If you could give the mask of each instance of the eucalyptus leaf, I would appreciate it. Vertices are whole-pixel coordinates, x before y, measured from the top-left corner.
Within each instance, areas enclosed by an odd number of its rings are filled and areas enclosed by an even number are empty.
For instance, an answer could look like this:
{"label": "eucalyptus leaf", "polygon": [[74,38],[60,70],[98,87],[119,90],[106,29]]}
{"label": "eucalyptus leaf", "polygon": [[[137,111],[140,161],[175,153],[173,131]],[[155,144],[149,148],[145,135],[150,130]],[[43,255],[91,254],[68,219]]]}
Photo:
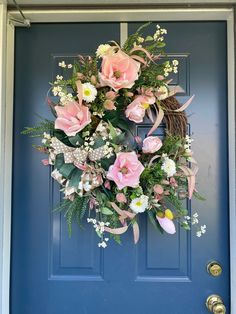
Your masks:
{"label": "eucalyptus leaf", "polygon": [[113,215],[113,212],[107,207],[102,207],[101,210],[102,214],[107,215]]}
{"label": "eucalyptus leaf", "polygon": [[101,138],[96,138],[95,142],[93,146],[93,149],[96,149],[102,147],[104,144],[105,146],[105,141]]}
{"label": "eucalyptus leaf", "polygon": [[75,136],[68,137],[68,138],[70,142],[73,146],[79,146],[83,145],[84,141],[82,137],[81,138],[80,134],[77,133]]}
{"label": "eucalyptus leaf", "polygon": [[60,169],[64,164],[64,154],[62,153],[57,155],[56,155],[54,167],[59,170],[60,170]]}
{"label": "eucalyptus leaf", "polygon": [[72,164],[65,164],[60,168],[60,172],[62,175],[63,176],[68,179],[70,176],[72,172],[75,168],[76,167]]}
{"label": "eucalyptus leaf", "polygon": [[73,147],[73,146],[69,140],[67,135],[62,131],[57,129],[55,129],[53,133],[54,136],[63,143],[68,146]]}
{"label": "eucalyptus leaf", "polygon": [[69,185],[67,186],[71,187],[76,186],[76,188],[79,184],[81,180],[82,170],[81,170],[77,168],[76,168],[72,171],[69,181]]}
{"label": "eucalyptus leaf", "polygon": [[155,215],[152,211],[148,211],[148,215],[150,222],[151,222],[155,229],[159,231],[163,234],[164,232],[160,225],[156,219]]}
{"label": "eucalyptus leaf", "polygon": [[110,134],[113,140],[117,135],[117,133],[115,129],[109,120],[108,122]]}
{"label": "eucalyptus leaf", "polygon": [[107,171],[109,169],[110,165],[112,165],[114,162],[116,158],[117,157],[113,156],[109,158],[103,158],[100,160],[102,168],[103,168]]}

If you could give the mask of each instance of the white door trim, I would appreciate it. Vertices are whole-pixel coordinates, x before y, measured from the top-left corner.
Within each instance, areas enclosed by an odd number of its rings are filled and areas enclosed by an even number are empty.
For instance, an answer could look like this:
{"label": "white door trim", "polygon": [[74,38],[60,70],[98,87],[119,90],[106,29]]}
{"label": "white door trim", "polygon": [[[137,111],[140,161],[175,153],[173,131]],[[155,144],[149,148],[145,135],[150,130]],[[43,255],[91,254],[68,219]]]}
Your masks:
{"label": "white door trim", "polygon": [[[228,125],[229,147],[229,187],[230,233],[230,252],[231,274],[231,314],[236,314],[236,294],[236,208],[235,199],[236,187],[235,164],[235,85],[234,16],[233,9],[208,9],[200,8],[198,9],[128,9],[126,10],[118,9],[74,10],[24,10],[24,14],[32,23],[69,22],[96,22],[121,21],[122,39],[124,39],[126,29],[125,22],[130,21],[156,20],[161,21],[182,21],[193,20],[198,21],[217,20],[227,21],[228,57]],[[0,46],[8,48],[6,54],[4,49],[0,50],[0,146],[1,150],[0,161],[0,265],[0,298],[1,302],[0,307],[1,314],[10,314],[9,308],[10,276],[11,218],[11,186],[12,164],[12,137],[13,115],[13,89],[14,73],[13,69],[14,59],[14,26],[10,25],[6,17],[6,5],[2,4],[0,7]],[[20,19],[19,12],[12,11],[8,13],[10,18]]]}

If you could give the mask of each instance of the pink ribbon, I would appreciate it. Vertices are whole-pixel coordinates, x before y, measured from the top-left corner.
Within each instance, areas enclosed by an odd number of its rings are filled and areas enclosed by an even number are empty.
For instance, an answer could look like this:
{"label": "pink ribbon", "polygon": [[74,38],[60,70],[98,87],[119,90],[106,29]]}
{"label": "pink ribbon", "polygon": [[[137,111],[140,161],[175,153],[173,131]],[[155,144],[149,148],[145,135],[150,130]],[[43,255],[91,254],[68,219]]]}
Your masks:
{"label": "pink ribbon", "polygon": [[[111,234],[120,235],[124,233],[128,230],[128,226],[126,222],[126,219],[128,219],[132,220],[136,215],[136,214],[125,210],[121,210],[114,202],[110,202],[111,205],[114,210],[120,215],[119,219],[123,225],[123,227],[115,228],[113,228],[105,227],[105,231],[111,233]],[[138,242],[139,238],[139,227],[137,222],[135,220],[132,224],[133,229],[134,241],[135,245]]]}
{"label": "pink ribbon", "polygon": [[196,174],[198,170],[198,167],[194,167],[194,169],[190,169],[189,167],[182,165],[178,167],[183,171],[183,172],[186,176],[188,181],[188,195],[189,199],[191,199],[195,188],[196,178]]}
{"label": "pink ribbon", "polygon": [[145,53],[148,58],[152,61],[153,61],[153,59],[149,52],[145,49],[142,47],[133,47],[135,48],[131,49],[130,53],[132,54],[132,52],[137,51],[141,51]]}
{"label": "pink ribbon", "polygon": [[82,84],[80,80],[77,80],[76,83],[77,89],[78,95],[77,93],[78,97],[80,107],[82,105],[83,93],[83,89]]}
{"label": "pink ribbon", "polygon": [[[162,121],[164,116],[164,112],[160,106],[158,105],[156,106],[155,104],[154,107],[156,111],[156,120],[151,129],[149,130],[148,135],[148,136],[152,134],[158,127]],[[159,109],[159,113],[158,111]]]}

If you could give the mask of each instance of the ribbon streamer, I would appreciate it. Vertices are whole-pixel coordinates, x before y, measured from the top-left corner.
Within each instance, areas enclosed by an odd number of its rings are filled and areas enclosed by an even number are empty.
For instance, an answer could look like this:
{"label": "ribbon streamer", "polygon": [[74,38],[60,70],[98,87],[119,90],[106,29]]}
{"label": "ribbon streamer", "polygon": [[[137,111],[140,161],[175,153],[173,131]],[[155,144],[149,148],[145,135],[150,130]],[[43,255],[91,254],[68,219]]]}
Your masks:
{"label": "ribbon streamer", "polygon": [[[128,219],[132,220],[137,215],[134,213],[132,213],[126,210],[121,210],[114,202],[110,202],[111,205],[114,210],[120,215],[119,219],[124,226],[119,228],[114,228],[114,229],[106,227],[105,226],[105,231],[106,231],[110,233],[118,235],[121,234],[125,233],[127,231],[128,227],[125,220]],[[136,245],[139,239],[139,226],[137,222],[135,220],[132,225],[133,228],[134,242]]]}
{"label": "ribbon streamer", "polygon": [[[156,105],[155,104],[154,107],[156,111],[156,120],[151,129],[149,130],[148,135],[148,136],[152,134],[158,127],[162,121],[164,116],[164,112],[160,106],[158,104],[156,108]],[[159,113],[158,111],[159,108]],[[157,108],[158,107],[158,110]]]}
{"label": "ribbon streamer", "polygon": [[195,166],[194,169],[190,169],[189,167],[183,165],[179,166],[179,167],[187,177],[188,183],[188,195],[189,199],[191,199],[195,188],[196,178],[196,174],[198,170],[198,167]]}

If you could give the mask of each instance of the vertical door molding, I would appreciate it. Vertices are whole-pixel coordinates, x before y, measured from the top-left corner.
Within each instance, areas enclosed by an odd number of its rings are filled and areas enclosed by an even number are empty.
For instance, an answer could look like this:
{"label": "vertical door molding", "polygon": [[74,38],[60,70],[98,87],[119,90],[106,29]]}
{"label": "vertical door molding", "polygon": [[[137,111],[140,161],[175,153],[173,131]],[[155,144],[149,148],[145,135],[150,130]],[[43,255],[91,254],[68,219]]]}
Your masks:
{"label": "vertical door molding", "polygon": [[228,74],[228,143],[229,183],[229,214],[230,249],[230,276],[231,298],[231,314],[236,314],[236,297],[235,299],[236,291],[236,225],[236,160],[235,142],[236,141],[235,124],[235,55],[234,22],[234,11],[228,16],[227,23],[227,32]]}
{"label": "vertical door molding", "polygon": [[4,239],[4,215],[5,211],[4,200],[4,178],[5,158],[4,154],[5,148],[5,116],[6,84],[6,58],[7,24],[6,19],[7,21],[7,9],[5,4],[0,4],[0,153],[1,151],[0,158],[0,278],[1,282],[0,289],[0,302],[1,314],[4,310],[3,305],[5,297],[4,292],[5,288],[10,289],[3,281],[3,273],[4,256],[3,251],[5,246]]}

